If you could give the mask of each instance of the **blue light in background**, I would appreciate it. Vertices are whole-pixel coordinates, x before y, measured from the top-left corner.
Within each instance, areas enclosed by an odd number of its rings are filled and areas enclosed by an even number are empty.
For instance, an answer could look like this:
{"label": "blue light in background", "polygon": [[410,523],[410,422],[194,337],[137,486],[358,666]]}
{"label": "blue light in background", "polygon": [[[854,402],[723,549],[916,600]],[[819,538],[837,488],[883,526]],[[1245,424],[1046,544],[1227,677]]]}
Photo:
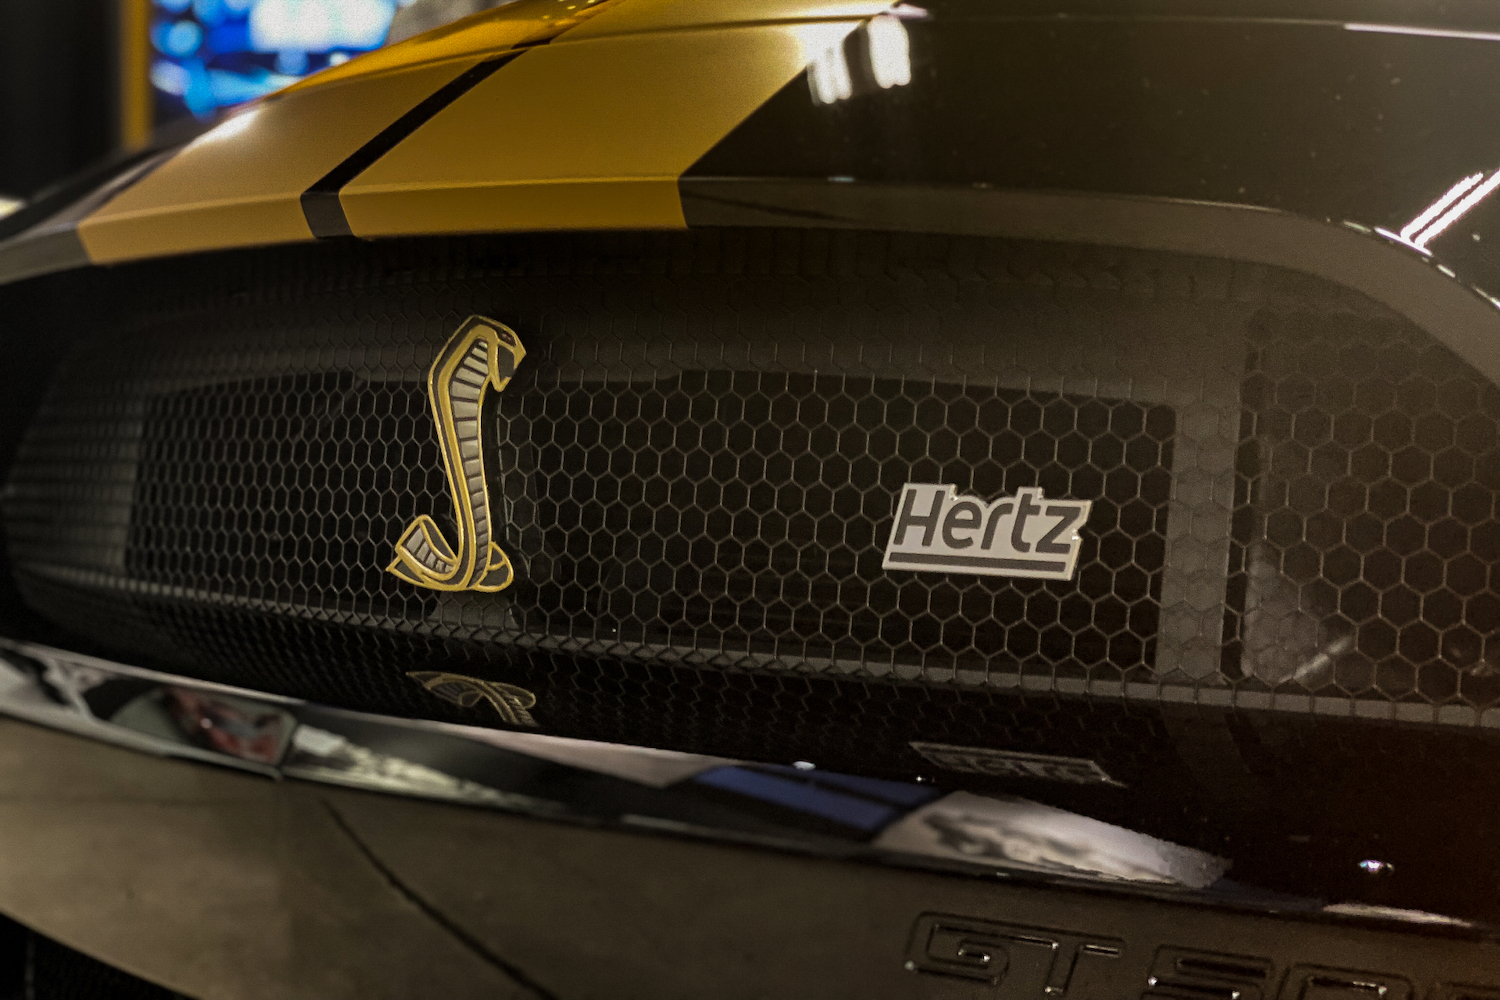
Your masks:
{"label": "blue light in background", "polygon": [[195,18],[206,28],[211,28],[224,20],[228,12],[222,0],[194,0],[191,4]]}
{"label": "blue light in background", "polygon": [[157,46],[164,54],[180,58],[185,58],[196,54],[203,41],[203,31],[200,25],[191,20],[183,20],[163,25],[157,40]]}
{"label": "blue light in background", "polygon": [[314,71],[343,62],[353,55],[381,46],[397,9],[411,0],[154,0],[156,12],[150,35],[155,54],[149,77],[156,95],[159,122],[188,112],[203,119],[218,110],[277,90]]}

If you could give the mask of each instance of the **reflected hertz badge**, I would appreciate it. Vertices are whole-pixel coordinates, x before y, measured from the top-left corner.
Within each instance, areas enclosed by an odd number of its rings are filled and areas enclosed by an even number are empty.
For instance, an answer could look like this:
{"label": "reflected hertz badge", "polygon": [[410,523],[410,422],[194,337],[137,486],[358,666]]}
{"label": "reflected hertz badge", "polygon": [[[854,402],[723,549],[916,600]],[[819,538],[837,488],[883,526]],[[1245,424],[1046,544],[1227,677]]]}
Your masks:
{"label": "reflected hertz badge", "polygon": [[441,591],[500,591],[515,579],[511,562],[495,541],[484,464],[480,414],[487,390],[503,391],[526,353],[514,331],[499,323],[478,316],[469,318],[449,340],[430,367],[427,391],[438,433],[457,524],[457,537],[451,544],[432,518],[424,513],[411,522],[396,544],[395,557],[387,571],[418,586]]}
{"label": "reflected hertz badge", "polygon": [[1077,529],[1085,522],[1091,507],[1090,501],[1046,499],[1039,488],[1023,488],[1012,498],[1002,498],[989,502],[955,493],[952,485],[906,484],[898,497],[895,520],[882,565],[891,568],[1065,580],[1073,578],[1082,541]]}

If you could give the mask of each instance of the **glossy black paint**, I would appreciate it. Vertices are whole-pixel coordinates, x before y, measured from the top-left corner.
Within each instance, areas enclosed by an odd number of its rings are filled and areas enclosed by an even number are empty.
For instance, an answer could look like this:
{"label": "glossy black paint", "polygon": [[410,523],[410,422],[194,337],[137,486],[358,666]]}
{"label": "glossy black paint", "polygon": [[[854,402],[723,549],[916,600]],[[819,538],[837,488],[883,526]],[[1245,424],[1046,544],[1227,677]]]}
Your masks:
{"label": "glossy black paint", "polygon": [[[409,901],[482,953],[491,955],[478,928],[465,930],[452,896],[413,893],[399,873],[420,856],[463,872],[462,893],[511,892],[520,873],[503,861],[514,842],[491,835],[481,855],[501,858],[498,875],[450,838],[453,822],[493,829],[505,812],[554,822],[541,836],[558,843],[592,828],[595,849],[606,849],[610,830],[653,830],[683,838],[760,847],[819,861],[862,861],[849,877],[868,888],[904,869],[919,889],[921,907],[880,918],[913,927],[905,946],[905,969],[1006,986],[1002,996],[1037,997],[1044,978],[1054,993],[1100,999],[1134,994],[1149,973],[1173,988],[1241,986],[1269,990],[1311,965],[1359,973],[1357,981],[1420,989],[1462,973],[1468,983],[1492,983],[1500,971],[1494,928],[1387,907],[1413,898],[1396,878],[1406,860],[1367,860],[1362,877],[1378,888],[1343,889],[1337,899],[1268,889],[1261,871],[1224,879],[1222,864],[1179,846],[1144,840],[1127,828],[1103,826],[1068,810],[1011,797],[981,798],[960,790],[973,782],[932,779],[904,782],[841,774],[805,762],[791,766],[657,753],[625,746],[393,719],[210,684],[40,647],[0,642],[0,713],[140,751],[283,779],[282,788],[312,781],[327,817]],[[388,816],[409,808],[430,830],[417,856],[380,852],[332,785],[471,807],[375,801]],[[507,974],[548,995],[528,952],[527,961],[497,961]],[[101,748],[90,752],[116,778],[150,769],[145,757],[110,761]],[[951,995],[919,978],[914,993],[898,981],[882,984],[873,995]],[[825,938],[846,949],[862,938],[847,912]],[[553,905],[579,906],[575,894],[562,893],[523,917],[545,923]],[[888,953],[876,967],[896,973],[900,939],[879,934]],[[669,893],[666,925],[698,918]],[[78,791],[40,759],[33,770],[52,779],[65,797]],[[964,940],[976,941],[1006,960],[974,962]],[[178,978],[170,959],[147,962],[165,982]],[[752,915],[751,936],[787,918]],[[277,849],[280,863],[309,861],[285,843]],[[1039,942],[1061,955],[1057,963],[1035,962]],[[1108,918],[1121,905],[1137,908],[1129,925]],[[1017,892],[1033,895],[1030,910],[1004,905]],[[1213,783],[1236,795],[1234,774],[1224,773]],[[840,907],[848,892],[822,898],[818,906]],[[13,885],[4,885],[0,899],[14,913]],[[759,863],[790,867],[796,859],[771,856]],[[294,913],[300,901],[289,897],[277,906]],[[693,848],[681,842],[659,848],[682,853]],[[296,812],[295,789],[280,810]],[[628,895],[650,896],[642,880]],[[629,904],[615,899],[611,913],[625,913]]]}
{"label": "glossy black paint", "polygon": [[[541,822],[531,816],[258,776],[168,760],[4,719],[0,724],[0,749],[31,764],[3,775],[34,821],[0,825],[7,859],[24,871],[99,874],[46,882],[50,892],[27,891],[29,877],[0,884],[5,911],[94,955],[192,996],[236,995],[246,982],[264,984],[258,994],[291,1000],[527,997],[761,1000],[766,997],[932,1000],[990,997],[1020,1000],[1221,997],[1293,998],[1329,995],[1340,981],[1384,985],[1386,1000],[1490,1000],[1500,979],[1500,951],[1482,930],[1305,910],[1306,902],[1231,892],[1211,901],[994,875],[979,878],[806,855],[790,840],[771,850],[704,841],[702,831],[654,825]],[[984,982],[952,977],[958,941],[935,928],[963,929],[995,956]],[[1072,962],[1084,941],[1109,949]]]}
{"label": "glossy black paint", "polygon": [[[856,184],[953,185],[1009,190],[1076,192],[1217,202],[1270,208],[1321,220],[1398,230],[1463,177],[1500,165],[1500,41],[1351,30],[1343,22],[1279,22],[1181,17],[1040,16],[979,17],[967,6],[902,20],[911,40],[912,83],[881,90],[868,73],[868,36],[857,32],[843,47],[855,86],[851,98],[820,105],[802,76],[792,82],[695,164],[681,181],[686,194],[699,178],[810,179]],[[1489,248],[1500,239],[1500,208],[1486,200],[1432,242],[1434,257],[1480,288],[1500,290],[1500,258]]]}

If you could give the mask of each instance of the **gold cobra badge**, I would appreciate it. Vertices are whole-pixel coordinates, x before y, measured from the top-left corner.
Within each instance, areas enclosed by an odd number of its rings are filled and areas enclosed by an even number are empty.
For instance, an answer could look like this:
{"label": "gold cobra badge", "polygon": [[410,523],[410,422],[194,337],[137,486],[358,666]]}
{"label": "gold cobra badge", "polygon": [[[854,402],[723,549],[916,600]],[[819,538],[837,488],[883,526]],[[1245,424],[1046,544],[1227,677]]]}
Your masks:
{"label": "gold cobra badge", "polygon": [[495,542],[485,472],[480,425],[482,403],[487,389],[504,390],[526,352],[514,332],[504,325],[482,317],[470,317],[448,341],[431,366],[428,377],[429,399],[439,434],[450,494],[455,504],[458,538],[451,545],[432,518],[424,514],[417,517],[399,538],[389,572],[415,585],[441,591],[500,591],[515,579],[510,560]]}

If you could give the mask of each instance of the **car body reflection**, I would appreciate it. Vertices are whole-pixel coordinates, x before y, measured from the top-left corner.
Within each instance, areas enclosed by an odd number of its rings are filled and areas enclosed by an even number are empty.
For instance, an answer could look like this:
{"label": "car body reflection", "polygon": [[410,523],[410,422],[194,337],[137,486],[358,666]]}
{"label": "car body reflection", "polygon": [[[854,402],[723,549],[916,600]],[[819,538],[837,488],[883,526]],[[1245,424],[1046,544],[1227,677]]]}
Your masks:
{"label": "car body reflection", "polygon": [[1270,892],[1230,880],[1231,860],[1026,798],[939,786],[930,779],[911,783],[828,771],[806,761],[780,765],[542,735],[369,715],[167,675],[40,646],[0,640],[0,713],[142,751],[218,764],[262,774],[524,814],[544,819],[646,829],[848,859],[993,877],[1071,881],[1222,901],[1278,910],[1317,911],[1359,919],[1462,923],[1441,915],[1361,901],[1330,901]]}

